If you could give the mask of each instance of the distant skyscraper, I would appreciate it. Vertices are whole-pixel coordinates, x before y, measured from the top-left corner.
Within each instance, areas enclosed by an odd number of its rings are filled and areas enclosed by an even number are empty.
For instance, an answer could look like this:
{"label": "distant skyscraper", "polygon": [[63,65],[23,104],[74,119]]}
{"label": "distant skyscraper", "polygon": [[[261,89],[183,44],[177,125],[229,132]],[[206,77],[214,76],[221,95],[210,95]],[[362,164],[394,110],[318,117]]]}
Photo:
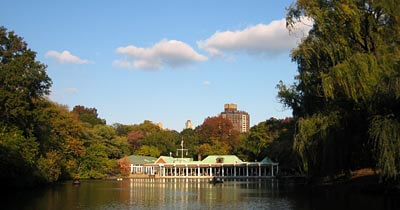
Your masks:
{"label": "distant skyscraper", "polygon": [[248,113],[244,111],[238,111],[237,109],[237,105],[235,104],[225,104],[224,107],[224,112],[221,112],[221,116],[224,118],[228,119],[232,122],[234,129],[242,133],[247,132],[249,132],[250,126],[250,117]]}
{"label": "distant skyscraper", "polygon": [[194,127],[191,121],[192,120],[187,120],[185,124],[185,128],[188,129],[194,129]]}

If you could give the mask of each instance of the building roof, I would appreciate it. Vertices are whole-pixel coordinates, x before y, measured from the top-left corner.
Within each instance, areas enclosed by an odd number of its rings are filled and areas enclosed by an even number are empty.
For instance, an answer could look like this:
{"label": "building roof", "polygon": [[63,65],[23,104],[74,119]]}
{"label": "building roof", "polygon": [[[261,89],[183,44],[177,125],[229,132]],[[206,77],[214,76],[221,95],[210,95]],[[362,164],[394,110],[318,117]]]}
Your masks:
{"label": "building roof", "polygon": [[132,156],[127,156],[127,157],[131,164],[138,164],[153,163],[158,159],[153,157],[147,156],[131,155]]}
{"label": "building roof", "polygon": [[[136,164],[134,165],[141,164],[214,164],[218,163],[225,164],[239,164],[248,163],[241,160],[235,155],[210,155],[201,161],[195,161],[194,162],[192,158],[176,158],[168,156],[161,156],[157,158],[146,156],[131,155],[127,157],[129,160],[131,164]],[[260,162],[249,162],[248,164],[262,163],[266,164],[275,163],[272,161],[267,157],[266,157]]]}
{"label": "building roof", "polygon": [[159,163],[163,164],[166,163],[174,163],[174,158],[169,156],[161,156],[155,161],[153,162],[158,164]]}
{"label": "building roof", "polygon": [[272,161],[267,157],[266,157],[260,162],[263,163],[273,163],[273,161]]}
{"label": "building roof", "polygon": [[237,164],[244,163],[243,161],[239,159],[236,155],[209,155],[208,157],[201,161],[201,163],[211,163],[209,164],[216,163],[233,164]]}
{"label": "building roof", "polygon": [[191,158],[176,158],[168,156],[161,156],[153,163],[157,164],[161,164],[178,163],[193,163],[198,161],[193,161],[193,159]]}

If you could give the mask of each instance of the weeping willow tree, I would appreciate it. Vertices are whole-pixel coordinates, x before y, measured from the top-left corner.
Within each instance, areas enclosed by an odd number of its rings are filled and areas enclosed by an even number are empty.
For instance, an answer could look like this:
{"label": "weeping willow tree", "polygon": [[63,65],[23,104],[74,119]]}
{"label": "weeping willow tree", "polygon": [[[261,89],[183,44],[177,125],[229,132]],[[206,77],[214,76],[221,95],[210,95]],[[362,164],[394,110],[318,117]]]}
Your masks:
{"label": "weeping willow tree", "polygon": [[400,171],[400,7],[398,0],[299,0],[288,9],[287,20],[287,27],[291,29],[306,17],[314,22],[308,35],[292,53],[292,60],[298,64],[298,71],[297,82],[289,87],[279,83],[279,96],[284,104],[294,110],[294,116],[297,120],[297,131],[295,137],[294,149],[299,153],[303,160],[304,170],[311,175],[324,175],[366,167],[377,167],[383,177],[390,179],[397,179]]}

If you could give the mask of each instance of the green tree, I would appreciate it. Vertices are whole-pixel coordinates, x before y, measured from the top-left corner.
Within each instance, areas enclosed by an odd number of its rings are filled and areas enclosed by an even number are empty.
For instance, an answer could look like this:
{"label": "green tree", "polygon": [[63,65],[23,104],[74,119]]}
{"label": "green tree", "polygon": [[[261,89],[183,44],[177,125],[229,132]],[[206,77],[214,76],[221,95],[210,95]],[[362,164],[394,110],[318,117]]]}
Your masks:
{"label": "green tree", "polygon": [[77,117],[80,121],[88,123],[93,126],[98,125],[105,125],[106,123],[106,121],[105,120],[98,117],[97,109],[95,108],[88,108],[84,106],[78,105],[74,107],[72,111]]}
{"label": "green tree", "polygon": [[198,154],[198,158],[199,160],[206,156],[210,155],[210,154],[212,150],[212,148],[210,144],[206,143],[204,144],[199,145],[194,148],[195,152]]}
{"label": "green tree", "polygon": [[92,128],[93,136],[91,137],[93,142],[106,146],[106,151],[109,158],[114,159],[119,159],[126,155],[130,154],[129,145],[128,141],[127,141],[126,137],[122,137],[118,136],[114,128],[110,126],[106,125],[105,125],[100,124],[96,125]]}
{"label": "green tree", "polygon": [[106,146],[99,144],[96,144],[92,145],[87,148],[86,155],[82,158],[81,169],[79,175],[80,178],[104,178],[107,174],[109,172],[115,167],[116,163],[108,158],[106,150],[107,150]]}
{"label": "green tree", "polygon": [[181,140],[181,138],[178,132],[174,131],[166,130],[162,130],[162,131],[151,133],[150,135],[146,136],[142,142],[143,146],[142,147],[146,145],[156,147],[160,151],[161,155],[169,155],[170,152],[175,152]]}
{"label": "green tree", "polygon": [[37,116],[35,135],[40,143],[40,154],[39,161],[42,165],[38,164],[39,174],[41,175],[51,174],[59,169],[61,174],[43,179],[47,182],[51,182],[55,181],[59,178],[73,178],[78,173],[78,159],[85,155],[86,149],[82,140],[86,136],[84,128],[80,122],[74,118],[73,114],[69,112],[67,107],[48,101],[41,101],[38,105],[40,112]]}
{"label": "green tree", "polygon": [[185,148],[188,149],[188,156],[193,158],[196,159],[198,158],[198,154],[196,151],[195,147],[199,145],[200,143],[200,139],[198,134],[195,130],[191,129],[184,129],[180,134],[183,139]]}
{"label": "green tree", "polygon": [[161,154],[160,150],[157,147],[153,146],[144,145],[141,147],[136,152],[135,150],[135,155],[147,156],[156,157],[158,158]]}
{"label": "green tree", "polygon": [[46,66],[36,60],[36,53],[28,48],[26,43],[12,31],[7,31],[5,27],[0,27],[0,136],[0,182],[6,185],[33,183],[35,177],[31,175],[36,168],[35,164],[39,153],[39,144],[34,134],[35,121],[36,121],[37,108],[36,101],[44,100],[42,97],[48,94],[51,84],[51,80],[46,73]]}
{"label": "green tree", "polygon": [[114,128],[117,133],[117,135],[122,136],[126,136],[133,130],[133,126],[131,125],[126,125],[118,123],[115,123],[111,126]]}
{"label": "green tree", "polygon": [[158,132],[162,130],[159,126],[155,124],[148,120],[146,120],[142,123],[137,125],[133,125],[132,128],[133,131],[140,131],[146,136],[156,132]]}
{"label": "green tree", "polygon": [[57,153],[59,152],[54,151],[50,151],[43,156],[38,159],[37,164],[39,176],[40,178],[49,183],[54,182],[58,180],[62,172],[61,169],[61,165],[63,165],[59,162],[61,161],[61,155]]}
{"label": "green tree", "polygon": [[13,125],[24,131],[24,135],[28,136],[33,127],[35,116],[35,101],[40,100],[42,96],[49,94],[49,89],[51,85],[51,80],[46,73],[46,66],[43,64],[35,60],[37,53],[29,49],[21,37],[17,36],[13,31],[7,32],[6,28],[0,26],[0,125]]}
{"label": "green tree", "polygon": [[8,128],[4,126],[0,128],[0,171],[1,169],[0,177],[2,186],[9,186],[7,185],[15,186],[20,185],[22,186],[27,185],[31,185],[35,181],[32,175],[33,172],[36,168],[36,163],[37,155],[39,152],[39,145],[34,137],[25,137],[22,131],[16,128]]}
{"label": "green tree", "polygon": [[399,175],[400,159],[400,127],[398,127],[400,120],[399,106],[400,90],[399,80],[400,68],[400,4],[394,0],[358,0],[354,1],[304,0],[298,0],[288,11],[287,21],[289,29],[306,17],[313,20],[313,25],[308,35],[292,53],[292,58],[298,65],[298,71],[297,82],[289,88],[282,84],[278,84],[280,100],[287,106],[293,109],[297,125],[294,147],[302,158],[304,170],[311,175],[318,175],[331,174],[366,167],[378,167],[384,177],[394,179]]}

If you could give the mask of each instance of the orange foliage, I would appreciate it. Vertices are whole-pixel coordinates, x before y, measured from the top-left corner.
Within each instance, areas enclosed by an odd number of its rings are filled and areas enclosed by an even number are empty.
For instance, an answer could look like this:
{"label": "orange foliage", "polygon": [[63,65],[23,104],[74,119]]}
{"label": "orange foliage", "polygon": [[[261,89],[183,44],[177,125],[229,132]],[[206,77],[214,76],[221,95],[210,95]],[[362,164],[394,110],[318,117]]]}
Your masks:
{"label": "orange foliage", "polygon": [[125,176],[128,176],[130,173],[130,162],[128,158],[126,157],[124,157],[124,158],[118,161],[117,160],[118,167],[120,171],[121,174]]}

